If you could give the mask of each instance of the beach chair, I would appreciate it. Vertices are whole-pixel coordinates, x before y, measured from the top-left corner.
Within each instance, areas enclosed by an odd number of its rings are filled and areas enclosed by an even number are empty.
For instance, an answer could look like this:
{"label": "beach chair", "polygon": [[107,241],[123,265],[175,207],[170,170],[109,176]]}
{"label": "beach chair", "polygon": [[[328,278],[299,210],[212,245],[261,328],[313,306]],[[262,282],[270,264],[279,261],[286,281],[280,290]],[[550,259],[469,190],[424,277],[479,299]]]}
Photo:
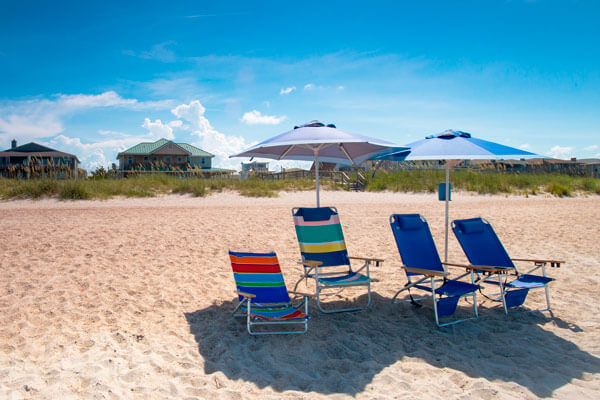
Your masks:
{"label": "beach chair", "polygon": [[[229,251],[235,282],[237,287],[238,303],[233,312],[234,317],[247,317],[247,330],[251,335],[305,333],[308,326],[308,294],[287,291],[282,273],[275,253],[246,253]],[[304,299],[299,305],[293,306],[288,293],[303,295]],[[298,329],[288,330],[274,330],[265,327],[278,327],[286,326]],[[258,331],[252,328],[262,326]]]}
{"label": "beach chair", "polygon": [[[370,264],[378,266],[384,261],[381,259],[349,256],[347,250],[337,210],[333,207],[321,207],[317,208],[293,208],[292,211],[302,259],[299,263],[303,264],[304,276],[295,284],[296,289],[302,280],[315,279],[317,304],[321,312],[330,313],[363,310],[371,304],[371,289]],[[320,296],[335,295],[348,287],[365,286],[367,290],[367,303],[363,306],[348,308],[324,308]],[[351,260],[358,260],[364,263],[356,272],[352,269]]]}
{"label": "beach chair", "polygon": [[[553,260],[510,258],[489,222],[481,218],[470,219],[456,220],[452,222],[452,229],[470,263],[481,268],[477,271],[479,275],[483,273],[484,277],[477,277],[483,282],[499,286],[500,292],[491,294],[491,296],[501,296],[491,300],[502,301],[505,313],[508,314],[508,309],[522,305],[525,300],[530,289],[545,289],[547,308],[532,311],[547,311],[551,310],[549,294],[548,283],[555,279],[546,276],[546,263],[553,267],[558,267],[566,261]],[[514,263],[516,261],[533,263],[533,268],[523,275],[519,273]],[[530,274],[538,269],[542,270],[542,276]],[[492,268],[486,272],[485,267]]]}
{"label": "beach chair", "polygon": [[[474,275],[472,270],[454,279],[449,279],[449,273],[445,265],[441,261],[427,222],[423,216],[418,214],[395,214],[390,217],[390,223],[408,281],[406,285],[394,295],[392,301],[398,303],[397,296],[404,291],[408,291],[411,303],[418,305],[417,301],[431,299],[436,323],[440,327],[478,318],[476,295],[479,286],[472,283]],[[452,315],[456,311],[459,300],[464,297],[472,297],[473,309],[473,317],[441,323],[439,319]],[[411,289],[417,289],[428,293],[423,297],[415,299],[410,292]],[[472,279],[470,283],[458,280],[468,276]]]}

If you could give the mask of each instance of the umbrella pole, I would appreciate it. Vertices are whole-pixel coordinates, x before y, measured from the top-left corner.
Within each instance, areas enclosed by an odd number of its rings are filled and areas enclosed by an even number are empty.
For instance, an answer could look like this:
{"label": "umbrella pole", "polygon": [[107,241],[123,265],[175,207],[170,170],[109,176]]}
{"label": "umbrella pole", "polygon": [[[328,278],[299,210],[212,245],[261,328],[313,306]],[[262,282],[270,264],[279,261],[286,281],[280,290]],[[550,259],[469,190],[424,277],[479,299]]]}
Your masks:
{"label": "umbrella pole", "polygon": [[445,197],[445,260],[444,262],[448,263],[448,245],[449,211],[449,201],[450,191],[449,182],[450,164],[448,160],[446,160],[446,174]]}
{"label": "umbrella pole", "polygon": [[318,150],[315,149],[314,152],[315,165],[316,185],[316,203],[318,209],[320,207],[319,188],[319,167],[318,154]]}

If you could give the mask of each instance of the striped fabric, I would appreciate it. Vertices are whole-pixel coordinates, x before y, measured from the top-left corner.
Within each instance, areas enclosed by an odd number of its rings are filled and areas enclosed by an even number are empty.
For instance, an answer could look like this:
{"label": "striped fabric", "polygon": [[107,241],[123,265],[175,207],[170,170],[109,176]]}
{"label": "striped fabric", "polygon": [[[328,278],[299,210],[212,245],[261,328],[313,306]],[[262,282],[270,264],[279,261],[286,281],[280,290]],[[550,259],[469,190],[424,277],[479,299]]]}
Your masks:
{"label": "striped fabric", "polygon": [[329,207],[322,207],[320,208],[299,208],[294,214],[294,220],[296,232],[303,260],[319,261],[323,262],[322,267],[344,265],[349,265],[349,260],[339,217],[336,211]]}
{"label": "striped fabric", "polygon": [[[272,252],[268,253],[242,253],[229,251],[234,277],[238,291],[256,295],[251,301],[251,317],[261,319],[288,319],[305,318],[308,316],[290,305],[290,300],[276,254]],[[247,306],[243,305],[241,309],[247,314]],[[269,303],[281,303],[275,306],[270,306]],[[239,301],[244,300],[243,296],[239,296]]]}

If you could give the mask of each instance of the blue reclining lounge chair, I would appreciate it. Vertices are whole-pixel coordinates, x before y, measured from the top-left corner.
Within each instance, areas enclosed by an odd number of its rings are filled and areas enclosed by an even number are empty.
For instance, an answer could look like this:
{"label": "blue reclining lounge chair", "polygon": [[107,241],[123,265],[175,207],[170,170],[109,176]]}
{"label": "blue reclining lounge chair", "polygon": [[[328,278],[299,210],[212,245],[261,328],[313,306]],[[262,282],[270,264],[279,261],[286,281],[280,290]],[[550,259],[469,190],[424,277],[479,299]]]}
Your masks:
{"label": "blue reclining lounge chair", "polygon": [[[558,267],[566,261],[554,260],[530,259],[511,259],[488,221],[481,218],[473,218],[453,221],[452,226],[453,231],[470,263],[475,266],[480,267],[479,272],[485,271],[485,267],[494,269],[482,274],[489,276],[482,282],[498,285],[501,291],[490,295],[501,295],[495,300],[502,301],[505,313],[508,314],[508,309],[519,306],[523,304],[530,289],[545,289],[547,307],[536,311],[547,311],[551,310],[549,295],[548,283],[555,279],[546,276],[546,263],[553,267]],[[519,274],[513,261],[528,262],[534,263],[534,268],[523,274]],[[542,275],[534,275],[530,273],[541,268]],[[514,276],[516,278],[510,281],[510,276]]]}
{"label": "blue reclining lounge chair", "polygon": [[[393,296],[393,302],[397,302],[396,298],[402,291],[409,291],[410,301],[415,305],[418,300],[432,299],[435,321],[439,327],[477,318],[477,311],[476,292],[480,286],[458,280],[459,279],[471,275],[471,282],[474,276],[472,271],[453,279],[448,279],[449,273],[441,261],[434,242],[427,222],[424,217],[418,214],[395,214],[390,217],[390,223],[403,264],[402,268],[405,270],[409,282]],[[440,323],[440,318],[452,315],[457,308],[458,302],[463,297],[472,297],[474,316],[471,318]],[[410,292],[413,288],[428,292],[425,297],[415,299]]]}
{"label": "blue reclining lounge chair", "polygon": [[[308,316],[308,307],[307,294],[287,291],[276,254],[272,252],[268,253],[245,253],[228,251],[237,288],[238,303],[233,312],[235,317],[247,317],[247,331],[252,335],[273,334],[306,333],[307,329]],[[288,293],[298,294],[304,296],[304,300],[299,306],[293,306]],[[286,326],[300,329],[279,331],[265,330],[268,326]],[[257,331],[252,328],[257,326],[263,326]],[[304,310],[299,309],[303,306]]]}
{"label": "blue reclining lounge chair", "polygon": [[[382,259],[358,257],[350,257],[348,254],[337,210],[333,207],[321,207],[319,208],[293,208],[292,213],[302,258],[300,262],[304,268],[304,275],[296,284],[295,289],[302,280],[311,278],[315,279],[316,287],[317,304],[320,310],[326,313],[353,311],[361,310],[369,306],[371,301],[371,292],[370,285],[372,280],[369,268],[372,263],[378,266],[382,263]],[[322,291],[327,291],[323,294],[335,294],[346,288],[355,286],[366,286],[368,298],[365,307],[337,308],[326,309],[322,307],[321,300]],[[352,270],[351,263],[352,259],[364,261],[364,265],[355,271]],[[336,293],[331,293],[332,289]]]}

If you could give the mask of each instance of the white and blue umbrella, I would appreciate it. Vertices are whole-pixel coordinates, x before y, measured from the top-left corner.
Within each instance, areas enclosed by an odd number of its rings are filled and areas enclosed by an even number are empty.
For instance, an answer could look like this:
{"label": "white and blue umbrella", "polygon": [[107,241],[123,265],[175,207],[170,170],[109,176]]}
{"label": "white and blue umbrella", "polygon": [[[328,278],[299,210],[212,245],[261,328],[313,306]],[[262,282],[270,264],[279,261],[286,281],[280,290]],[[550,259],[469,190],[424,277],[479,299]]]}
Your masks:
{"label": "white and blue umbrella", "polygon": [[411,149],[408,155],[401,153],[397,155],[393,152],[377,156],[378,160],[410,161],[423,160],[444,160],[446,167],[445,203],[446,207],[445,228],[445,262],[447,262],[448,254],[448,244],[449,184],[450,160],[516,160],[536,158],[545,158],[544,156],[492,142],[472,137],[470,133],[461,131],[447,130],[439,134],[427,136],[425,139],[413,142],[405,145]]}
{"label": "white and blue umbrella", "polygon": [[401,159],[403,154],[407,154],[408,147],[396,145],[390,142],[344,131],[336,128],[333,124],[326,125],[317,121],[312,121],[257,144],[243,152],[229,157],[255,157],[282,160],[291,160],[314,161],[315,165],[317,207],[320,207],[319,190],[319,161],[347,165],[358,165],[364,161],[374,158],[382,154],[394,154],[395,159]]}

